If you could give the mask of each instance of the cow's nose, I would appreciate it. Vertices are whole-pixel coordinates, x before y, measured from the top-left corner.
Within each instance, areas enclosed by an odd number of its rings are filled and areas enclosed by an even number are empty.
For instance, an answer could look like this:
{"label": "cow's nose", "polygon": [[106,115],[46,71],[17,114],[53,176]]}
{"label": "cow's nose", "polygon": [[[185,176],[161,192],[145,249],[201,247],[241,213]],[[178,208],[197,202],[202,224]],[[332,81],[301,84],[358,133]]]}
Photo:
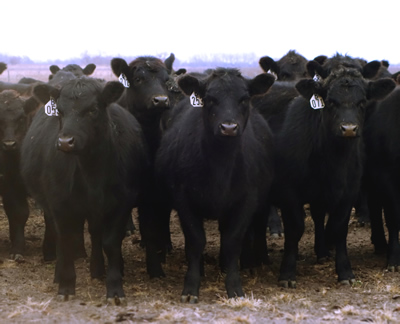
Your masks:
{"label": "cow's nose", "polygon": [[357,136],[358,126],[359,125],[348,123],[344,124],[341,124],[340,127],[342,134],[342,136],[347,137],[353,137]]}
{"label": "cow's nose", "polygon": [[238,128],[238,124],[236,123],[221,123],[219,127],[220,127],[221,134],[225,136],[236,136],[237,134]]}
{"label": "cow's nose", "polygon": [[3,149],[6,150],[12,150],[16,149],[16,141],[14,140],[6,140],[2,142],[3,146]]}
{"label": "cow's nose", "polygon": [[153,104],[158,107],[168,107],[169,105],[169,100],[167,96],[154,96],[152,102],[153,100]]}
{"label": "cow's nose", "polygon": [[70,136],[60,136],[58,140],[57,147],[60,150],[65,152],[69,152],[73,150],[75,145],[74,143],[75,141],[74,137]]}

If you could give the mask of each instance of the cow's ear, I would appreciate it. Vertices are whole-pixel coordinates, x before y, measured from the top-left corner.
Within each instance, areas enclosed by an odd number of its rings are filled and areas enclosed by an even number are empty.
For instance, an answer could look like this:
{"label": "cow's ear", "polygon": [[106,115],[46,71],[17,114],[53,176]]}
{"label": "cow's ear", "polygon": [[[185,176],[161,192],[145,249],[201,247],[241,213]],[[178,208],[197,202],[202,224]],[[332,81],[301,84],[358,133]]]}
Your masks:
{"label": "cow's ear", "polygon": [[0,74],[2,74],[7,68],[7,64],[3,63],[4,62],[0,62]]}
{"label": "cow's ear", "polygon": [[374,100],[379,100],[383,99],[389,94],[393,91],[396,86],[395,82],[391,79],[389,78],[386,78],[375,81],[371,81],[368,83],[367,92],[367,99]]}
{"label": "cow's ear", "polygon": [[51,65],[50,68],[49,68],[52,73],[52,74],[56,74],[60,69],[57,65]]}
{"label": "cow's ear", "polygon": [[55,100],[59,98],[60,94],[60,90],[51,86],[47,84],[40,84],[36,86],[35,86],[33,90],[34,95],[41,103],[46,104],[50,99],[51,98],[55,99]]}
{"label": "cow's ear", "polygon": [[397,72],[391,75],[391,78],[397,83],[399,83],[400,78],[399,80],[398,78],[400,75],[400,71]]}
{"label": "cow's ear", "polygon": [[184,75],[178,79],[178,84],[181,89],[185,94],[189,96],[194,92],[198,94],[201,98],[203,98],[205,94],[205,85],[196,78],[190,75]]}
{"label": "cow's ear", "polygon": [[181,68],[179,69],[173,73],[177,76],[185,74],[187,71],[185,68]]}
{"label": "cow's ear", "polygon": [[250,96],[259,95],[263,94],[267,92],[274,82],[275,80],[274,76],[268,73],[263,73],[256,76],[256,77],[249,81],[248,87]]}
{"label": "cow's ear", "polygon": [[310,77],[314,77],[317,74],[323,78],[325,78],[329,75],[328,74],[327,72],[319,62],[315,60],[311,60],[313,61],[308,61],[307,65],[306,63],[306,68],[308,73]]}
{"label": "cow's ear", "polygon": [[119,77],[121,74],[122,73],[129,77],[129,67],[127,63],[124,59],[120,58],[113,58],[111,61],[111,66],[112,70],[115,75],[115,76]]}
{"label": "cow's ear", "polygon": [[120,97],[124,91],[124,87],[120,82],[116,81],[109,81],[111,82],[107,82],[99,98],[99,103],[100,107],[104,108],[108,106],[110,104],[117,101]]}
{"label": "cow's ear", "polygon": [[308,100],[315,94],[317,94],[323,96],[322,90],[320,84],[315,81],[311,79],[303,79],[298,82],[295,87],[301,96]]}
{"label": "cow's ear", "polygon": [[167,69],[168,73],[168,74],[172,74],[171,73],[173,69],[173,64],[175,60],[175,56],[172,52],[169,57],[166,59],[165,59],[164,63]]}
{"label": "cow's ear", "polygon": [[91,75],[94,71],[96,69],[96,65],[94,64],[88,64],[83,70],[83,74],[89,76],[87,75]]}
{"label": "cow's ear", "polygon": [[266,72],[270,71],[275,73],[277,75],[279,74],[279,70],[280,70],[277,64],[272,58],[268,56],[265,56],[260,58],[259,63],[260,67]]}
{"label": "cow's ear", "polygon": [[324,63],[328,58],[328,57],[324,55],[320,55],[316,57],[313,60],[317,62],[321,65],[325,64]]}
{"label": "cow's ear", "polygon": [[33,97],[31,97],[26,100],[25,101],[23,106],[24,112],[27,115],[29,115],[36,111],[36,110],[40,108],[41,105],[42,104]]}
{"label": "cow's ear", "polygon": [[378,72],[381,66],[381,62],[380,62],[376,60],[374,61],[368,62],[368,63],[364,65],[362,72],[363,77],[367,79],[373,78]]}

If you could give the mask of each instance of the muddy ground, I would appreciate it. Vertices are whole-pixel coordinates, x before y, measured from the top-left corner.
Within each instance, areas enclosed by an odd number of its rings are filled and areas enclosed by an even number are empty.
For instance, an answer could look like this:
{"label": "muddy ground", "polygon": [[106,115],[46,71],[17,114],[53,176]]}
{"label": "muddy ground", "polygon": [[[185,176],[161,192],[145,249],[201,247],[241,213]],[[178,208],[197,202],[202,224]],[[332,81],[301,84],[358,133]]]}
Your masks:
{"label": "muddy ground", "polygon": [[[146,273],[144,252],[138,244],[138,237],[134,235],[125,239],[123,245],[126,272],[124,288],[127,296],[128,306],[112,306],[105,304],[105,282],[90,280],[88,259],[80,259],[76,262],[77,274],[77,293],[75,299],[67,302],[56,301],[57,285],[53,283],[54,263],[43,263],[41,252],[41,244],[44,231],[43,218],[40,211],[31,207],[31,214],[26,227],[26,245],[25,262],[17,263],[8,259],[8,224],[2,208],[0,210],[0,323],[117,323],[145,323],[149,322],[166,323],[282,323],[290,322],[303,323],[339,322],[350,323],[372,322],[377,323],[400,323],[400,274],[387,272],[385,268],[385,257],[374,255],[370,239],[370,227],[359,227],[353,216],[349,226],[348,249],[357,282],[352,287],[338,285],[333,261],[317,265],[313,250],[313,225],[310,217],[306,217],[306,232],[301,241],[300,248],[301,259],[298,263],[297,289],[286,289],[276,286],[283,245],[283,238],[273,239],[268,237],[272,265],[259,269],[255,275],[242,273],[243,287],[248,297],[242,300],[227,300],[224,283],[217,264],[219,245],[219,237],[216,221],[206,221],[207,236],[205,277],[202,281],[199,304],[192,305],[179,303],[185,269],[183,237],[176,214],[171,219],[174,250],[168,257],[165,269],[167,277],[163,279],[150,280]],[[86,243],[87,251],[90,252],[90,244]]]}

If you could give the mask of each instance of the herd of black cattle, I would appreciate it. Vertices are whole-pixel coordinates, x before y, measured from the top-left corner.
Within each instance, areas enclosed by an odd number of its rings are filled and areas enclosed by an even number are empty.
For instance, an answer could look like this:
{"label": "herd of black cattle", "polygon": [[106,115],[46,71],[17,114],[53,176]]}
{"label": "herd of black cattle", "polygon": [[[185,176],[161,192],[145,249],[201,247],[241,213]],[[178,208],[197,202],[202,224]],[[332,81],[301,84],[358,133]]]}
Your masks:
{"label": "herd of black cattle", "polygon": [[[299,241],[304,231],[304,205],[308,203],[315,226],[315,252],[319,260],[330,256],[330,247],[335,246],[336,272],[340,283],[351,284],[355,279],[347,253],[346,241],[350,214],[353,207],[368,211],[371,224],[371,238],[377,252],[386,252],[388,269],[400,270],[399,230],[400,226],[400,131],[400,76],[389,73],[387,61],[367,61],[337,54],[332,57],[319,56],[309,62],[293,50],[277,61],[265,56],[259,60],[264,72],[251,79],[242,76],[238,69],[216,68],[197,73],[173,69],[174,54],[163,61],[154,57],[139,57],[129,64],[122,58],[112,58],[111,67],[119,81],[108,82],[90,77],[96,66],[91,63],[83,69],[73,63],[62,69],[52,65],[48,83],[25,78],[16,84],[0,82],[0,187],[4,208],[9,221],[12,260],[23,258],[25,224],[29,214],[27,196],[31,197],[43,208],[46,227],[43,243],[44,260],[56,260],[55,281],[59,283],[58,298],[64,300],[75,294],[76,277],[73,260],[85,254],[83,242],[83,222],[87,221],[91,239],[90,273],[93,278],[106,277],[107,299],[116,305],[124,301],[122,240],[133,225],[131,216],[132,208],[138,208],[141,240],[146,250],[146,267],[150,277],[164,277],[162,265],[171,246],[169,225],[171,209],[177,210],[185,240],[185,251],[188,265],[181,297],[182,302],[198,302],[201,275],[204,271],[202,255],[206,242],[203,220],[209,218],[218,220],[220,235],[220,267],[226,274],[225,283],[228,297],[243,297],[239,269],[252,268],[268,262],[266,231],[270,211],[280,207],[285,233],[284,253],[280,269],[279,285],[296,288],[296,262]],[[385,238],[382,209],[388,232],[388,243]],[[106,272],[103,251],[108,259]],[[1,72],[8,68],[2,63]]]}

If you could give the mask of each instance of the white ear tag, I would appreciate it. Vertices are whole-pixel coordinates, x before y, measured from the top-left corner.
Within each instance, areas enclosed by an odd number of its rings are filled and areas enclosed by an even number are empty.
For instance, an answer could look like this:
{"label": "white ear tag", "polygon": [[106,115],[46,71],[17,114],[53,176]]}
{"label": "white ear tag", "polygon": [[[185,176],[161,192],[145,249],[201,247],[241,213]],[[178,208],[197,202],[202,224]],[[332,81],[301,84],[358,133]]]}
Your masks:
{"label": "white ear tag", "polygon": [[276,81],[278,78],[278,77],[276,73],[271,71],[272,70],[268,70],[268,72],[267,73],[272,75],[275,79]]}
{"label": "white ear tag", "polygon": [[123,87],[129,88],[130,86],[130,84],[128,80],[125,75],[126,74],[121,73],[121,75],[119,77],[120,84],[121,83],[125,86]]}
{"label": "white ear tag", "polygon": [[313,78],[313,79],[315,82],[319,82],[323,79],[317,74],[315,74]]}
{"label": "white ear tag", "polygon": [[49,116],[58,116],[58,112],[57,108],[56,103],[53,98],[50,98],[49,102],[44,106],[45,113]]}
{"label": "white ear tag", "polygon": [[323,99],[319,95],[315,94],[311,97],[310,102],[311,108],[316,109],[321,109],[325,107],[325,105]]}
{"label": "white ear tag", "polygon": [[190,96],[190,101],[192,106],[195,107],[203,107],[204,105],[202,99],[196,94],[198,93],[193,92]]}

